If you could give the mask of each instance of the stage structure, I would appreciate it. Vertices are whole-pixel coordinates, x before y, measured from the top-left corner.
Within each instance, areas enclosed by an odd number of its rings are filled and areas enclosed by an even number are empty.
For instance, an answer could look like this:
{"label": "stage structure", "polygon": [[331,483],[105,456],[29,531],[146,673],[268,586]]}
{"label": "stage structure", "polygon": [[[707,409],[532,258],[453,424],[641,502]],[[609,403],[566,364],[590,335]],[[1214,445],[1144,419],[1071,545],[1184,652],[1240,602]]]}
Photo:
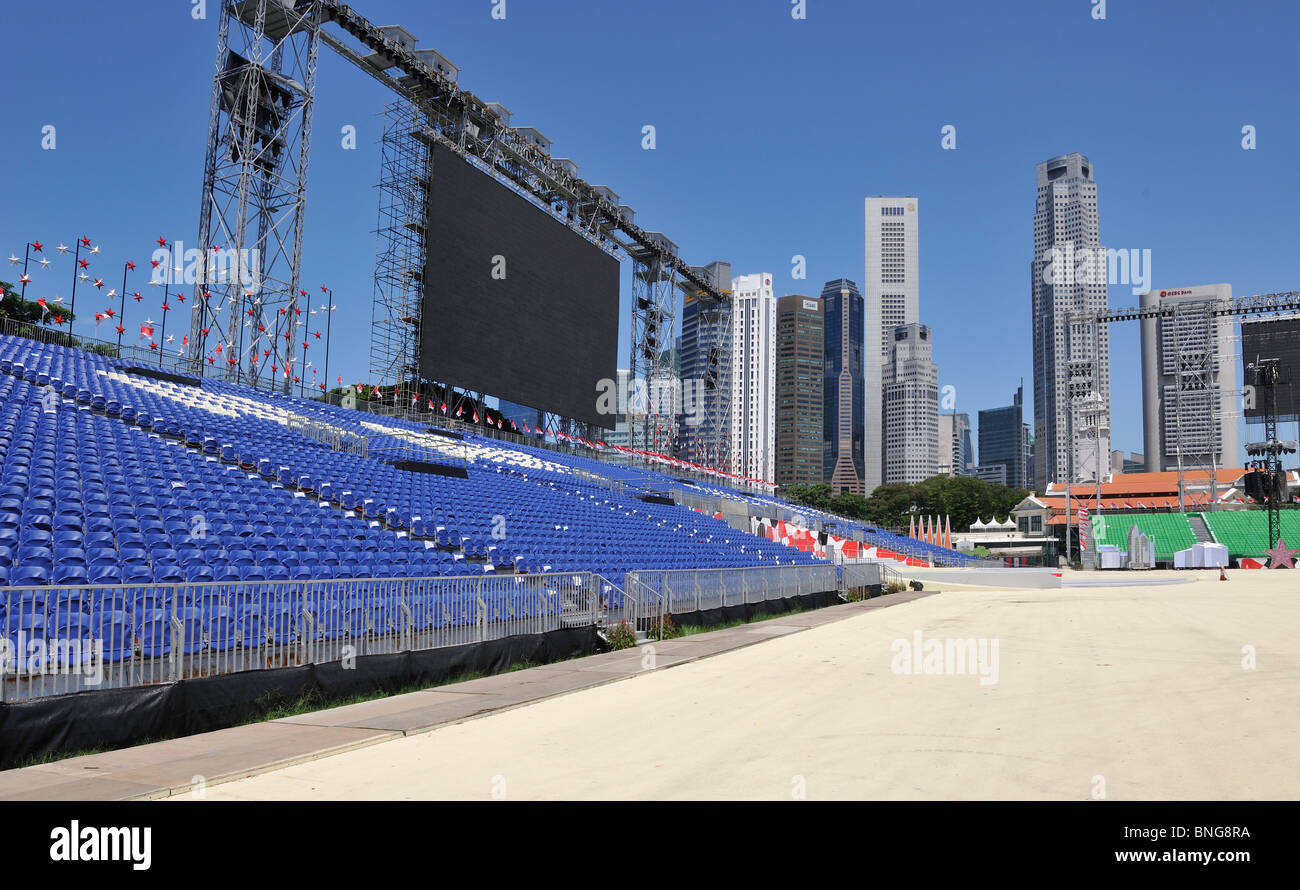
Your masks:
{"label": "stage structure", "polygon": [[[239,363],[230,367],[230,377],[255,384],[269,376],[268,364],[294,367],[296,335],[269,347],[267,334],[278,315],[296,332],[302,228],[318,45],[322,43],[392,91],[397,99],[387,107],[382,150],[370,370],[383,384],[418,384],[422,288],[419,273],[426,255],[424,185],[428,181],[430,146],[438,141],[610,253],[632,258],[638,291],[633,300],[631,368],[644,379],[663,370],[665,346],[672,346],[676,290],[689,287],[709,303],[726,304],[730,299],[680,259],[670,241],[633,223],[634,213],[608,187],[591,185],[577,176],[574,162],[550,157],[549,141],[534,129],[512,127],[505,107],[485,102],[457,85],[458,69],[434,49],[416,49],[416,38],[400,26],[377,27],[347,5],[330,0],[223,0],[200,225],[200,241],[237,249],[262,246],[262,293],[249,297],[228,286],[220,294],[209,286],[211,304],[223,304],[227,291],[231,299],[224,323],[217,325],[196,284],[190,362],[202,366],[216,338],[237,344]],[[654,427],[648,416],[633,447],[647,447],[646,432]],[[330,24],[350,40],[323,29]]]}
{"label": "stage structure", "polygon": [[[1270,315],[1300,310],[1300,292],[1292,291],[1221,300],[1189,301],[1111,310],[1101,313],[1073,313],[1070,324],[1092,329],[1095,337],[1101,326],[1114,322],[1161,318],[1178,325],[1203,325],[1206,318]],[[1176,381],[1175,392],[1176,428],[1180,438],[1191,414],[1203,409],[1205,416],[1197,420],[1197,428],[1214,430],[1220,422],[1235,422],[1236,418],[1219,418],[1220,397],[1207,345],[1188,338],[1176,337]],[[1211,511],[1217,499],[1217,469],[1212,446],[1178,454],[1179,492],[1179,510],[1185,512],[1187,506],[1185,501],[1190,482],[1208,477]],[[1086,412],[1086,394],[1080,392],[1076,410]]]}
{"label": "stage structure", "polygon": [[223,5],[219,28],[197,245],[205,258],[193,287],[188,362],[200,374],[209,356],[222,365],[227,379],[289,391],[297,372],[298,329],[304,322],[299,300],[302,238],[319,36],[320,2],[301,0],[291,5],[275,0],[230,0]]}

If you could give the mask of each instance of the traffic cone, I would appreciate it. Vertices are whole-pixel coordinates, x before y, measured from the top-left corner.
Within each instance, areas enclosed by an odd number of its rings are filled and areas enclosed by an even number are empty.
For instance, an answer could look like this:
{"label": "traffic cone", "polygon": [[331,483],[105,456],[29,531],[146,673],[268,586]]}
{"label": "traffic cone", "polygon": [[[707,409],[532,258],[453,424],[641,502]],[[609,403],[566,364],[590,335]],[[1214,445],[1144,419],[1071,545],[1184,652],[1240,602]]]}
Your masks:
{"label": "traffic cone", "polygon": [[1226,572],[1225,568],[1221,566],[1220,575],[1219,581],[1227,581]]}

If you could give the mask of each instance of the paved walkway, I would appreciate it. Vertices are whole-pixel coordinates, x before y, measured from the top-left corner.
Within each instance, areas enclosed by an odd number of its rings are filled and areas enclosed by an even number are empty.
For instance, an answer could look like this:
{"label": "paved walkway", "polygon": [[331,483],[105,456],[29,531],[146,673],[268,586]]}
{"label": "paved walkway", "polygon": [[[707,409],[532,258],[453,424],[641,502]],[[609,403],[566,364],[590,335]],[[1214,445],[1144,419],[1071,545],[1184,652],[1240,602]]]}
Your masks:
{"label": "paved walkway", "polygon": [[[581,691],[206,789],[208,799],[860,799],[1300,799],[1300,572],[1235,571],[1229,584],[1208,573],[1189,584],[1043,590],[949,592],[871,611],[851,606],[658,646],[659,665],[726,649],[722,654],[663,670],[640,672],[638,653],[603,656],[590,666],[561,665],[528,673],[553,675],[540,688]],[[995,684],[969,672],[901,673],[918,632],[925,641],[984,640],[990,667],[993,641],[998,643]],[[353,732],[384,732],[403,725],[405,712],[346,722]],[[462,684],[481,695],[510,695],[510,676]],[[600,670],[628,680],[594,687],[582,674]],[[764,643],[737,650],[732,644],[742,634]],[[1141,578],[1161,580],[1174,573],[1142,573]]]}
{"label": "paved walkway", "polygon": [[0,799],[94,800],[212,794],[220,783],[386,742],[449,724],[653,672],[901,603],[930,594],[907,592],[860,603],[847,604],[655,644],[652,661],[643,649],[619,651],[293,717],[0,773]]}

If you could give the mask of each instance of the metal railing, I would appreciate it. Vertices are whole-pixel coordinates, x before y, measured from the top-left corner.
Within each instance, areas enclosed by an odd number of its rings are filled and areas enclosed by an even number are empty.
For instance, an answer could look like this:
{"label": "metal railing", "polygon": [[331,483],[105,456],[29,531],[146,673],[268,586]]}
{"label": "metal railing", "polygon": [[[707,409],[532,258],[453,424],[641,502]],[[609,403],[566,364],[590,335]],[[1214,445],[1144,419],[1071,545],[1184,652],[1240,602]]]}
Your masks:
{"label": "metal railing", "polygon": [[13,701],[97,689],[146,685],[248,670],[337,661],[364,655],[429,649],[597,624],[601,616],[600,577],[588,572],[458,577],[215,582],[136,585],[9,587],[0,592],[0,701]]}
{"label": "metal railing", "polygon": [[840,583],[836,566],[828,564],[714,569],[688,569],[628,572],[626,576],[626,589],[634,595],[652,594],[659,599],[662,610],[672,614],[838,590]]}
{"label": "metal railing", "polygon": [[605,624],[607,632],[621,623],[626,623],[639,638],[661,636],[665,609],[664,600],[658,593],[638,580],[635,573],[629,573],[625,578],[625,586],[621,589],[606,580],[608,605]]}

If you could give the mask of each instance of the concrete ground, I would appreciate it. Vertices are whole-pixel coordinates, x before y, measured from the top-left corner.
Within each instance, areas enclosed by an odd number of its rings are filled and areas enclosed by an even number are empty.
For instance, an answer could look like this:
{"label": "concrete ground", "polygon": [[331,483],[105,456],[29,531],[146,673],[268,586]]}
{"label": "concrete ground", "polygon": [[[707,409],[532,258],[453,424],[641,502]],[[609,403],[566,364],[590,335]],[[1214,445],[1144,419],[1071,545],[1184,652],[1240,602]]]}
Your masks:
{"label": "concrete ground", "polygon": [[[1300,799],[1300,572],[1234,571],[1226,584],[1213,573],[1194,573],[1195,583],[1044,590],[953,590],[820,623],[773,622],[749,628],[762,642],[659,670],[626,671],[639,652],[600,656],[628,678],[601,685],[572,686],[577,691],[206,788],[204,799],[1063,799]],[[679,660],[709,654],[709,642],[693,638],[656,645],[655,658]],[[958,643],[967,640],[985,657],[979,663],[958,661]],[[1131,575],[1136,581],[1189,576],[1190,572]],[[506,676],[474,681],[487,693]],[[573,671],[572,663],[535,670]]]}

